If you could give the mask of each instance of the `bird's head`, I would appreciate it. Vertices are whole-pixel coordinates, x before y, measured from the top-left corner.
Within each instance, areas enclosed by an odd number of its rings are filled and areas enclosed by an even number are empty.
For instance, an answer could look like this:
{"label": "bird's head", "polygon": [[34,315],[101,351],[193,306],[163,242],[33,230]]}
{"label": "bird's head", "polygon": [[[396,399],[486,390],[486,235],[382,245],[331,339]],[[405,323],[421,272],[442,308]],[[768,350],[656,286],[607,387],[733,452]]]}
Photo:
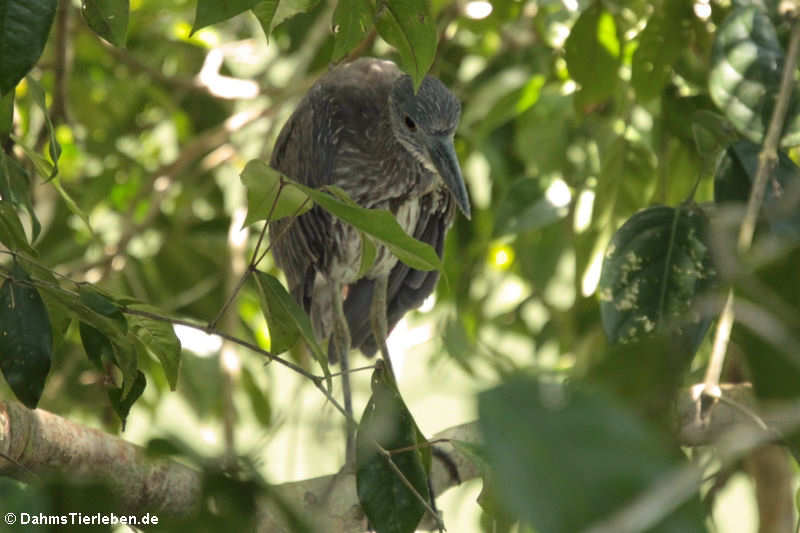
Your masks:
{"label": "bird's head", "polygon": [[453,196],[462,213],[469,219],[471,215],[470,204],[456,154],[453,142],[454,133],[460,117],[460,104],[456,97],[437,78],[425,77],[417,93],[414,92],[412,81],[408,75],[403,75],[395,82],[390,93],[389,104],[392,129],[397,140],[418,160],[427,168],[439,175]]}

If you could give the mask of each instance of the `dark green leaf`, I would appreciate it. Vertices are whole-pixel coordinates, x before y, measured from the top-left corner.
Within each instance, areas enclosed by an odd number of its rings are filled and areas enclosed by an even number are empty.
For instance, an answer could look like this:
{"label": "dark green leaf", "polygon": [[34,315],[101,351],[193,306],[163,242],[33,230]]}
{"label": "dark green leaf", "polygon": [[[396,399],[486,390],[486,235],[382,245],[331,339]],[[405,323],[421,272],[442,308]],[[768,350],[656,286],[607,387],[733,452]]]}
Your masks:
{"label": "dark green leaf", "polygon": [[108,393],[111,404],[115,412],[120,418],[122,425],[122,430],[124,431],[127,418],[131,408],[136,401],[143,393],[147,382],[145,376],[142,372],[137,371],[136,377],[129,392],[123,398],[123,390],[118,388],[109,389]]}
{"label": "dark green leaf", "polygon": [[252,8],[261,2],[261,0],[198,0],[194,24],[192,30],[193,33],[204,27],[226,20]]}
{"label": "dark green leaf", "polygon": [[303,311],[277,279],[270,275],[256,270],[255,279],[261,301],[261,306],[269,327],[271,342],[271,351],[277,354],[290,348],[300,336],[304,338],[312,353],[322,367],[326,377],[330,380],[327,355],[322,349],[315,336],[308,315]]}
{"label": "dark green leaf", "polygon": [[372,5],[369,0],[338,0],[333,16],[333,28],[335,39],[332,60],[337,61],[343,58],[361,42],[374,23],[374,15]]}
{"label": "dark green leaf", "polygon": [[95,328],[83,322],[79,322],[79,332],[82,344],[89,360],[100,370],[104,369],[102,360],[115,361],[112,343],[104,334]]}
{"label": "dark green leaf", "polygon": [[38,60],[42,53],[58,6],[58,0],[0,0],[0,69],[0,97],[11,91],[30,70]]}
{"label": "dark green leaf", "polygon": [[55,129],[47,109],[44,90],[36,79],[29,75],[26,79],[32,99],[43,113],[49,137],[49,153],[52,164],[52,169],[47,179],[49,180],[55,177],[58,173],[58,163],[61,153],[61,147],[56,138]]}
{"label": "dark green leaf", "polygon": [[31,177],[29,172],[18,163],[14,158],[6,156],[4,153],[0,153],[0,198],[8,201],[18,207],[22,207],[27,211],[31,221],[33,237],[34,242],[39,235],[41,230],[41,225],[34,209],[31,197],[30,184]]}
{"label": "dark green leaf", "polygon": [[0,241],[11,250],[25,252],[35,256],[36,252],[31,247],[28,243],[27,237],[14,205],[6,200],[0,200]]}
{"label": "dark green leaf", "polygon": [[617,34],[616,24],[612,15],[604,10],[602,2],[593,2],[580,16],[574,25],[565,43],[565,57],[570,75],[580,85],[586,105],[604,101],[614,93],[619,79],[617,73],[619,62],[620,45]]}
{"label": "dark green leaf", "polygon": [[709,318],[699,315],[692,307],[698,295],[712,286],[716,275],[712,267],[708,237],[708,223],[704,214],[696,208],[656,206],[640,211],[628,220],[615,234],[606,251],[597,292],[605,332],[612,343],[632,341],[658,331],[671,330],[686,341],[693,353],[699,345],[710,323]]}
{"label": "dark green leaf", "polygon": [[428,3],[424,0],[386,0],[380,4],[376,18],[376,25],[378,32],[384,40],[396,48],[400,56],[400,66],[411,76],[416,91],[433,63],[437,46],[437,38],[436,27],[430,12]]}
{"label": "dark green leaf", "polygon": [[278,6],[279,0],[261,0],[251,8],[251,10],[258,20],[267,39],[269,39],[271,33],[273,20]]}
{"label": "dark green leaf", "polygon": [[[171,390],[175,390],[180,366],[181,345],[170,322],[129,313],[128,318],[132,334],[153,354],[158,358],[162,366]],[[139,304],[127,306],[131,310],[148,312],[158,315],[159,310],[150,306]]]}
{"label": "dark green leaf", "polygon": [[[765,13],[756,6],[737,8],[729,14],[717,31],[712,52],[712,67],[709,76],[709,91],[714,102],[741,134],[759,144],[764,137],[779,88],[784,56],[773,25]],[[800,138],[800,132],[796,124],[790,123],[784,128],[788,137],[783,140],[785,144],[796,144]]]}
{"label": "dark green leaf", "polygon": [[[414,531],[425,511],[424,505],[390,466],[389,459],[380,452],[376,444],[388,451],[420,445],[415,421],[405,405],[396,387],[382,366],[375,369],[372,380],[372,395],[362,416],[357,435],[357,466],[356,479],[359,501],[372,526],[377,533],[409,533]],[[428,485],[421,450],[412,450],[391,454],[391,459],[405,477],[423,498],[428,499]]]}
{"label": "dark green leaf", "polygon": [[[579,531],[625,507],[644,490],[682,464],[682,456],[678,450],[667,448],[658,434],[613,397],[602,391],[587,387],[567,387],[561,384],[541,384],[530,378],[518,378],[479,395],[479,422],[500,498],[516,516],[532,525],[539,531],[551,533],[571,533]],[[697,498],[670,515],[671,508],[662,510],[667,515],[651,532],[704,532],[702,509]]]}
{"label": "dark green leaf", "polygon": [[89,284],[80,284],[78,289],[79,299],[80,303],[89,309],[100,315],[107,317],[116,322],[123,333],[127,332],[127,321],[121,310],[115,302],[108,296],[102,293],[95,287]]}
{"label": "dark green leaf", "polygon": [[[756,174],[761,146],[745,140],[729,146],[724,155],[719,161],[714,178],[714,199],[716,203],[735,202],[743,204],[747,203]],[[761,209],[762,216],[769,221],[771,229],[779,236],[800,238],[800,217],[795,209],[785,209],[781,204],[788,191],[800,184],[800,169],[785,152],[779,150],[777,163],[766,186],[764,200]]]}
{"label": "dark green leaf", "polygon": [[687,40],[687,27],[693,16],[693,2],[686,0],[667,0],[655,9],[645,28],[638,37],[639,44],[632,58],[632,66],[631,83],[641,100],[649,100],[658,96],[669,78],[674,64],[684,51]]}
{"label": "dark green leaf", "polygon": [[10,91],[0,98],[0,135],[7,135],[13,131],[14,104],[15,92]]}
{"label": "dark green leaf", "polygon": [[53,343],[51,326],[47,310],[38,291],[27,283],[30,279],[27,273],[15,262],[11,273],[12,277],[7,279],[0,288],[0,368],[7,382],[19,400],[30,408],[35,408],[41,396],[51,364]]}
{"label": "dark green leaf", "polygon": [[82,14],[90,28],[100,36],[112,44],[121,47],[125,45],[127,34],[129,14],[129,0],[82,0]]}
{"label": "dark green leaf", "polygon": [[343,201],[327,193],[292,182],[293,186],[297,187],[311,198],[319,205],[342,220],[376,239],[388,247],[397,258],[413,268],[420,270],[436,270],[441,268],[441,261],[433,248],[429,245],[413,238],[404,231],[393,214],[386,209],[369,209],[358,206],[351,201]]}
{"label": "dark green leaf", "polygon": [[251,160],[247,164],[241,174],[241,180],[247,190],[248,213],[244,223],[245,226],[261,220],[267,220],[274,221],[288,216],[302,214],[311,208],[313,204],[303,192],[293,187],[281,186],[281,174],[260,160]]}

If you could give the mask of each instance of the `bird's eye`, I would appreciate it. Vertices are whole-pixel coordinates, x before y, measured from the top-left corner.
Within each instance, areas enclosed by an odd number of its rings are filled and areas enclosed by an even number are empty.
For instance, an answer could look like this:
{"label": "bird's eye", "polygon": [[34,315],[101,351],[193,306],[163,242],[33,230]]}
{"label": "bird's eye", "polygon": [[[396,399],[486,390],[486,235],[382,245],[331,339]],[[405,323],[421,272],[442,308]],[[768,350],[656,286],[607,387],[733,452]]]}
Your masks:
{"label": "bird's eye", "polygon": [[404,120],[405,124],[410,131],[415,131],[417,127],[416,123],[407,115],[406,114]]}

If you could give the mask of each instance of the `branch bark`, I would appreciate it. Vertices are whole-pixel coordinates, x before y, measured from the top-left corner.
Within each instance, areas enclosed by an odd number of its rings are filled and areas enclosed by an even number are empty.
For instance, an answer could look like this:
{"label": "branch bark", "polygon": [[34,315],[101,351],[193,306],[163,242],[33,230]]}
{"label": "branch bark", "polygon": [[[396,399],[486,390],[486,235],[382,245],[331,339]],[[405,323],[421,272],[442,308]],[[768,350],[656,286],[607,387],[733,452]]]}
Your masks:
{"label": "branch bark", "polygon": [[[43,410],[31,410],[15,402],[0,402],[0,475],[25,480],[52,472],[77,478],[105,481],[118,497],[127,514],[160,513],[167,515],[186,515],[196,509],[201,501],[202,473],[174,461],[149,457],[141,447],[95,429],[89,428]],[[758,410],[749,384],[721,385],[722,399],[710,407],[704,406],[703,384],[682,391],[677,404],[678,438],[685,446],[699,446],[717,443],[724,452],[732,434],[748,431],[749,439],[735,439],[738,443],[751,442],[749,449],[755,449],[777,438],[781,431],[800,425],[800,407],[792,406],[790,410]],[[341,473],[272,486],[273,490],[311,522],[315,528],[333,533],[366,531],[366,521],[358,503],[354,472]],[[440,453],[434,454],[431,476],[434,493],[438,495],[463,482],[481,476],[480,468],[449,441],[457,440],[475,443],[481,441],[476,421],[446,429],[431,437]],[[277,510],[265,498],[258,511],[258,531],[276,533],[287,531]],[[736,446],[731,455],[743,453],[742,446]]]}

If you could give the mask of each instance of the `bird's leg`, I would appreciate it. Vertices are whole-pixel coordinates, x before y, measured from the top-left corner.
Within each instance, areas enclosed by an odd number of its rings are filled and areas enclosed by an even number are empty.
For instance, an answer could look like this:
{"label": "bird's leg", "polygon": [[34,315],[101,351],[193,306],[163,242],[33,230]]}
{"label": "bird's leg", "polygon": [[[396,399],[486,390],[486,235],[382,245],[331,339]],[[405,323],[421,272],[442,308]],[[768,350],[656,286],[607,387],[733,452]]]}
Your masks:
{"label": "bird's leg", "polygon": [[387,346],[386,339],[388,335],[387,314],[387,302],[388,276],[380,276],[373,281],[375,282],[370,311],[373,333],[377,345],[385,362],[389,374],[394,380],[394,373]]}
{"label": "bird's leg", "polygon": [[[349,355],[351,344],[350,333],[343,307],[342,286],[337,282],[332,281],[330,285],[332,292],[332,300],[334,311],[334,321],[333,330],[334,342],[341,366],[341,377],[344,408],[351,419],[353,414],[352,399],[349,370]],[[346,425],[346,465],[355,466],[355,437],[354,432],[349,421]]]}

